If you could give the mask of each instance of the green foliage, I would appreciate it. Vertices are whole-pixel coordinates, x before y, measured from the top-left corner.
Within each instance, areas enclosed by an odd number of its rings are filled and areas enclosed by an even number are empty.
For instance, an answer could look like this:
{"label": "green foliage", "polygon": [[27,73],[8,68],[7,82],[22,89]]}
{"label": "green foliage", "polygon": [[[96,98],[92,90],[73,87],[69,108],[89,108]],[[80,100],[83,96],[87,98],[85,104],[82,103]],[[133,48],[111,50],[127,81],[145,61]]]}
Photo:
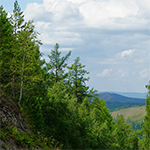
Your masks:
{"label": "green foliage", "polygon": [[150,82],[149,80],[149,85],[146,86],[148,90],[148,93],[146,101],[146,106],[145,104],[146,110],[146,114],[143,125],[142,124],[143,129],[142,127],[143,133],[143,138],[144,148],[146,149],[150,149]]}
{"label": "green foliage", "polygon": [[17,129],[10,126],[6,126],[4,129],[4,131],[1,131],[1,135],[0,137],[5,141],[10,139],[8,138],[13,138],[19,147],[20,146],[21,146],[25,148],[35,149],[38,146],[44,149],[59,149],[63,146],[59,144],[60,143],[51,137],[49,138],[44,137],[41,133],[34,134],[31,132],[23,132],[19,130],[17,130]]}
{"label": "green foliage", "polygon": [[0,88],[3,88],[3,92],[4,91],[10,94],[11,94],[11,74],[10,69],[11,63],[10,59],[11,60],[13,56],[12,48],[13,40],[13,35],[12,37],[13,32],[13,28],[11,24],[10,23],[9,18],[7,18],[7,14],[3,7],[1,5],[0,10]]}
{"label": "green foliage", "polygon": [[57,82],[66,78],[67,74],[65,73],[65,69],[67,65],[66,60],[67,62],[67,60],[71,54],[71,50],[66,56],[61,57],[61,52],[59,52],[59,46],[57,42],[55,46],[54,45],[54,50],[51,50],[51,55],[48,55],[48,56],[50,60],[50,61],[51,62],[47,63],[47,67],[46,68],[47,72],[49,72],[49,80],[51,80],[51,84],[57,83]]}
{"label": "green foliage", "polygon": [[98,97],[95,97],[91,104],[88,100],[89,99],[84,99],[80,107],[79,108],[79,118],[81,118],[81,125],[82,127],[81,134],[83,141],[83,143],[87,143],[82,148],[86,149],[88,148],[97,149],[101,148],[103,149],[110,148],[111,142],[111,125],[113,125],[112,118],[108,111],[108,110],[104,101],[103,100],[99,100]]}
{"label": "green foliage", "polygon": [[133,119],[129,117],[126,119],[126,123],[131,123],[132,125],[133,131],[140,130],[142,129],[141,123],[142,125],[143,121],[133,120]]}
{"label": "green foliage", "polygon": [[138,136],[137,134],[133,134],[132,131],[131,125],[126,124],[124,119],[122,115],[118,118],[118,120],[116,124],[115,123],[113,134],[112,132],[114,143],[115,143],[117,144],[112,146],[114,146],[114,149],[135,149],[133,148],[138,147]]}
{"label": "green foliage", "polygon": [[[69,144],[72,144],[72,148],[75,143],[76,145],[78,140],[77,137],[80,137],[78,132],[77,129],[79,125],[78,124],[76,121],[77,117],[77,109],[75,103],[76,105],[76,99],[72,97],[71,99],[67,92],[67,88],[65,87],[63,82],[57,82],[53,87],[48,89],[48,95],[49,99],[44,103],[44,116],[46,128],[45,130],[45,134],[48,136],[53,135],[54,138],[61,142],[67,147],[64,148],[69,148],[71,145]],[[69,136],[72,135],[71,137]]]}
{"label": "green foliage", "polygon": [[85,82],[88,81],[89,78],[85,77],[86,74],[89,74],[89,72],[82,68],[86,67],[84,66],[86,65],[82,65],[79,61],[80,61],[80,58],[78,57],[74,60],[74,64],[72,64],[69,68],[68,66],[69,72],[68,83],[69,85],[71,94],[75,95],[75,96],[80,104],[84,98],[88,95],[87,92],[89,88],[88,85],[87,87]]}
{"label": "green foliage", "polygon": [[133,107],[137,107],[140,106],[138,107],[145,105],[141,103],[137,103],[129,102],[125,103],[112,101],[106,101],[107,109],[108,107],[110,112],[116,111],[127,108]]}
{"label": "green foliage", "polygon": [[3,144],[1,148],[7,149],[7,147],[6,143],[3,143]]}

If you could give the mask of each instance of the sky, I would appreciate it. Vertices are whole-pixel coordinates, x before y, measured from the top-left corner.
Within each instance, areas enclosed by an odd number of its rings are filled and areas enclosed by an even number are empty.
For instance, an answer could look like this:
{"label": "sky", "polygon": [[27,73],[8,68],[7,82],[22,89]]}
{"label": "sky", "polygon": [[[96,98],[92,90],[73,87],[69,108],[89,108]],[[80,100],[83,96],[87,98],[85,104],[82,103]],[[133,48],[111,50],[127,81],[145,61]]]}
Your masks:
{"label": "sky", "polygon": [[[75,58],[79,56],[83,65],[86,65],[85,69],[90,72],[89,76],[90,78],[86,85],[99,91],[129,92],[148,92],[144,85],[147,85],[150,79],[150,5],[149,0],[18,0],[19,5],[24,13],[26,21],[34,20],[36,31],[40,32],[39,38],[43,44],[40,48],[40,50],[43,54],[43,59],[44,57],[48,63],[48,57],[55,44],[58,43],[63,56],[67,54],[71,49],[72,53],[68,63],[69,65],[73,63]],[[2,5],[8,13],[12,13],[14,0],[0,0],[0,5]]]}

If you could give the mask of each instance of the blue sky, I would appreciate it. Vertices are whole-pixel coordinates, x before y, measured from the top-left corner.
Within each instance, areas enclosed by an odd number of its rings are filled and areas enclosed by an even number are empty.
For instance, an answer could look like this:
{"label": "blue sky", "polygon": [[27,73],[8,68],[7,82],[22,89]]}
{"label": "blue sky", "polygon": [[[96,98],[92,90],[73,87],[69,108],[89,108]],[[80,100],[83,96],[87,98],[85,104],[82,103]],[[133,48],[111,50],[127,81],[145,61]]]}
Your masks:
{"label": "blue sky", "polygon": [[[36,29],[40,34],[39,39],[42,41],[43,45],[40,49],[44,56],[42,57],[48,60],[47,56],[54,47],[55,43],[59,43],[61,52],[63,56],[71,49],[72,54],[68,62],[70,65],[77,56],[81,57],[81,62],[86,65],[86,69],[91,73],[89,75],[90,79],[87,84],[92,88],[93,87],[99,91],[137,92],[147,92],[145,85],[150,81],[150,9],[149,0],[77,0],[18,0],[18,2],[24,12],[25,18],[27,21],[33,19],[35,23]],[[12,13],[14,0],[0,0],[0,4],[3,5],[7,12]]]}

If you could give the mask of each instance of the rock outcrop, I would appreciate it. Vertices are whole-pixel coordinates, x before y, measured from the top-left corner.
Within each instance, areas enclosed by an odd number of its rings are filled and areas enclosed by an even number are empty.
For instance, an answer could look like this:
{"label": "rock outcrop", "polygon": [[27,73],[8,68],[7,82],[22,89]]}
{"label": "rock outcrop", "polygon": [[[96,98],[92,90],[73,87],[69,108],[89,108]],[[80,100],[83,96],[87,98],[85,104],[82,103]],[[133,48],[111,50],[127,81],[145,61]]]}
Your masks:
{"label": "rock outcrop", "polygon": [[16,103],[6,96],[6,94],[0,97],[0,102],[1,110],[0,108],[1,123],[1,127],[9,125],[10,126],[17,128],[19,130],[27,132],[30,132],[30,129],[26,122],[25,123],[23,116],[22,118],[21,113]]}
{"label": "rock outcrop", "polygon": [[[18,106],[17,103],[16,103],[3,92],[3,94],[1,91],[0,96],[0,127],[2,132],[3,132],[5,127],[10,126],[14,128],[14,127],[22,132],[31,132],[30,128],[29,127],[22,116]],[[3,150],[5,149],[10,150],[14,150],[23,149],[21,146],[16,143],[15,139],[11,138],[4,140],[1,136],[0,143],[0,149]]]}

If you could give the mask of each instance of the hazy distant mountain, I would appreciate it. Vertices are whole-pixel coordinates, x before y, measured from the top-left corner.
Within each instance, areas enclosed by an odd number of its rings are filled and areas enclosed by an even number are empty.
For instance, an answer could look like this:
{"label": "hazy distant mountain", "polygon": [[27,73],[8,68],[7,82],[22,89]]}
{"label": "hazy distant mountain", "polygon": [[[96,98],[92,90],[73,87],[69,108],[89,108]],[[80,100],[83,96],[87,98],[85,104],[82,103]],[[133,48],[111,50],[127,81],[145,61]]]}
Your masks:
{"label": "hazy distant mountain", "polygon": [[146,97],[145,99],[143,98],[137,98],[127,97],[119,94],[113,93],[105,92],[103,93],[99,93],[99,98],[105,100],[107,108],[109,108],[109,111],[112,112],[112,111],[121,109],[126,108],[132,107],[145,105],[146,101]]}
{"label": "hazy distant mountain", "polygon": [[136,98],[140,98],[145,99],[147,94],[147,93],[131,92],[118,92],[108,91],[104,91],[102,92],[97,92],[100,93],[114,93],[127,97]]}
{"label": "hazy distant mountain", "polygon": [[101,100],[101,98],[106,101],[115,102],[120,102],[125,103],[129,102],[136,103],[140,103],[145,104],[146,100],[146,97],[145,99],[143,98],[137,98],[127,97],[119,94],[113,93],[103,92],[105,93],[99,93],[99,97]]}
{"label": "hazy distant mountain", "polygon": [[[128,97],[136,98],[140,98],[145,99],[147,94],[148,93],[144,93],[130,92],[116,92],[116,94],[118,94]],[[115,93],[115,92],[114,91],[114,93]]]}

